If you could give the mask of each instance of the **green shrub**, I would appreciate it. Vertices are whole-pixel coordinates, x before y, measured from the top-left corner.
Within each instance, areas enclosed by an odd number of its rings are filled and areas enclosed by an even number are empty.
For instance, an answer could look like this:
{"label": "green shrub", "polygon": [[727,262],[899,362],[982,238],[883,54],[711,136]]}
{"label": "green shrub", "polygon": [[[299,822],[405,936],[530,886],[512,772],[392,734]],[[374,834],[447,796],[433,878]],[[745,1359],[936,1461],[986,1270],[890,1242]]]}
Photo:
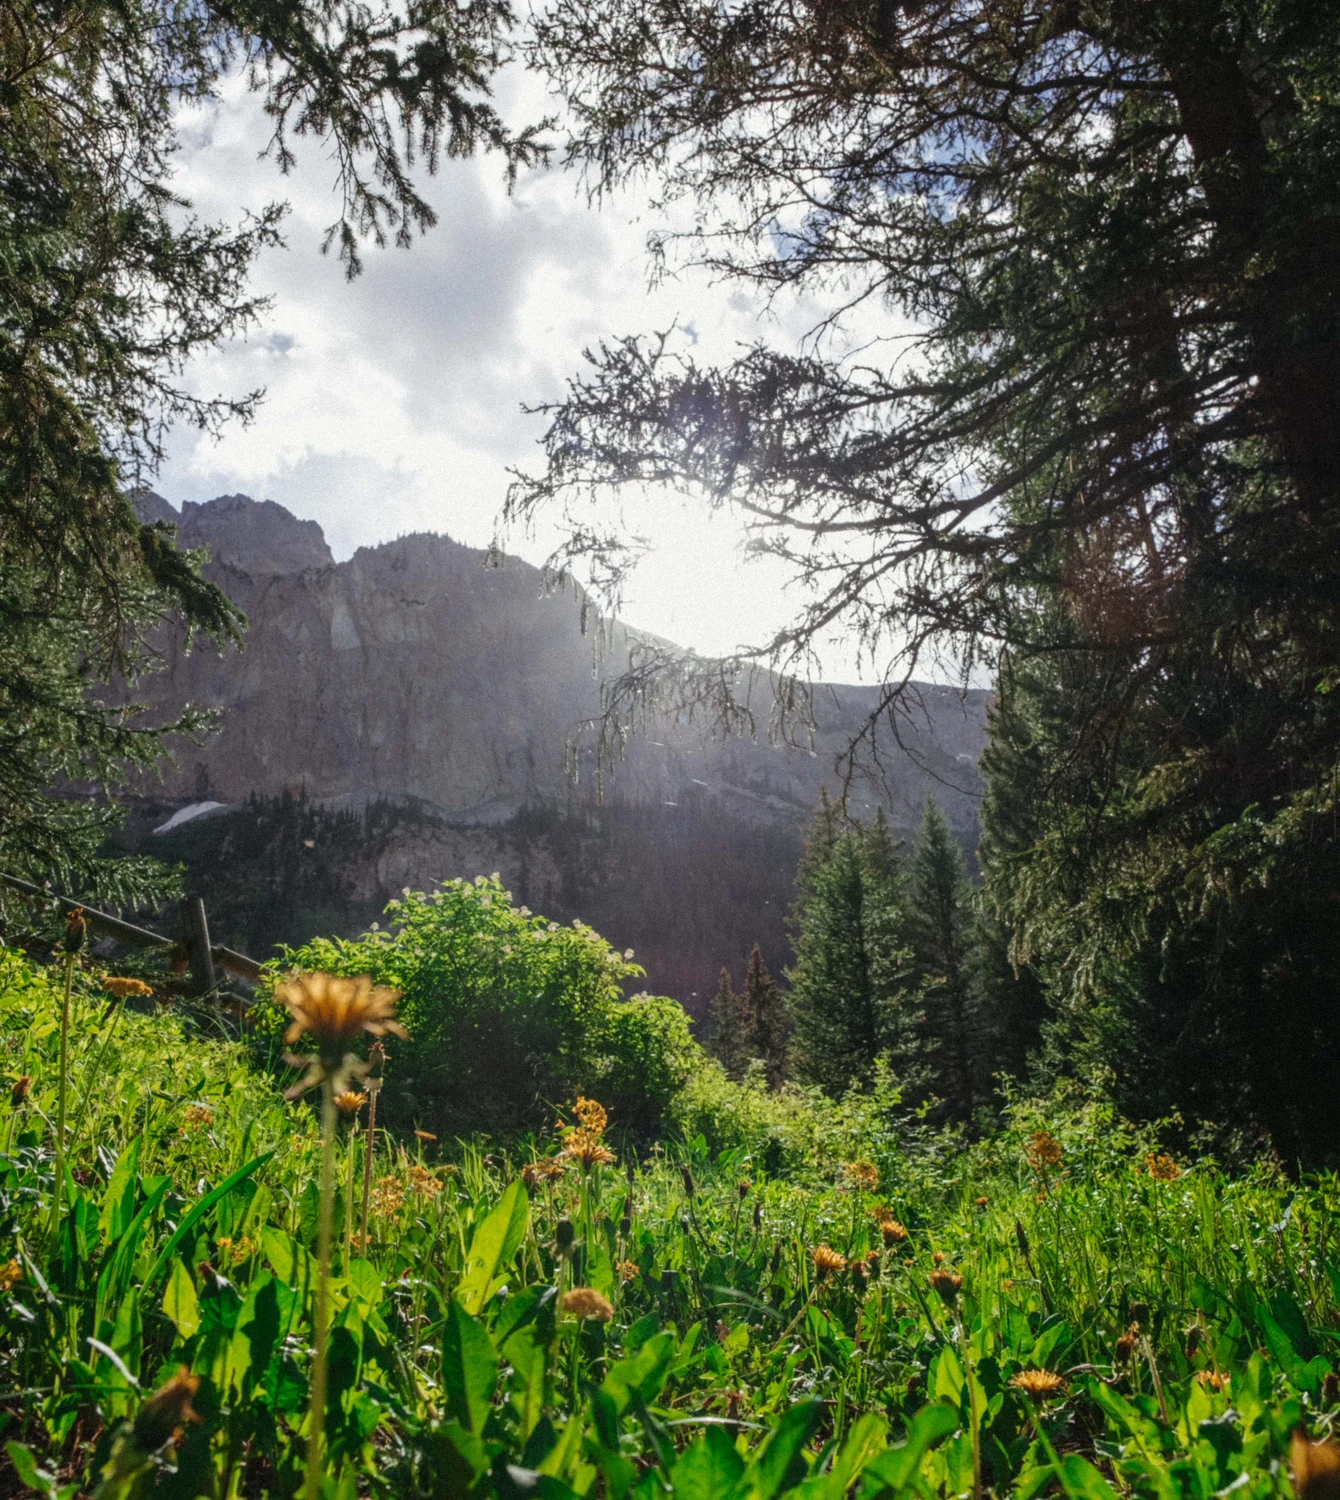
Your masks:
{"label": "green shrub", "polygon": [[473,881],[453,880],[429,894],[409,893],[387,906],[388,929],[375,928],[356,940],[318,940],[285,952],[281,967],[367,975],[402,992],[399,1014],[411,1035],[395,1046],[384,1097],[389,1123],[413,1124],[445,1136],[510,1136],[551,1123],[554,1109],[585,1091],[609,1106],[613,1127],[653,1133],[699,1056],[682,1009],[673,1000],[623,997],[622,984],[643,973],[582,922],[565,927],[514,906],[498,879],[479,877]]}

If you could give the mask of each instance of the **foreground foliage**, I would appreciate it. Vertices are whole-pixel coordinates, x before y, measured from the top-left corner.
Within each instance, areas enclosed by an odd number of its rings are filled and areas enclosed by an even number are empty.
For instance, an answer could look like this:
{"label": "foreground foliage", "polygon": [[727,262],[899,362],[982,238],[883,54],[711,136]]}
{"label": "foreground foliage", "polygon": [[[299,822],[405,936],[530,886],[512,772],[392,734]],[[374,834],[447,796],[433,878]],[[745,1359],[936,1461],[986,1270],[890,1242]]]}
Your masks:
{"label": "foreground foliage", "polygon": [[[710,1160],[703,1139],[611,1162],[603,1109],[580,1100],[561,1136],[511,1159],[467,1149],[439,1162],[436,1143],[377,1140],[368,1241],[350,1225],[336,1249],[325,1452],[330,1493],[475,1494],[740,1496],[956,1494],[972,1489],[975,1443],[985,1488],[1028,1495],[1048,1487],[1079,1498],[1279,1493],[1290,1432],[1334,1420],[1340,1267],[1330,1233],[1338,1187],[1331,1177],[1292,1187],[1266,1167],[1230,1182],[1209,1162],[1179,1167],[1093,1105],[1045,1120],[1020,1106],[1005,1133],[970,1150],[899,1124],[861,1119],[868,1159],[838,1159],[850,1138],[825,1130],[784,1178],[770,1175],[744,1145]],[[16,1474],[40,1494],[289,1495],[301,1482],[311,1349],[317,1154],[312,1111],[251,1071],[237,1046],[190,1036],[171,1016],[130,1014],[90,975],[77,979],[72,1034],[70,1175],[58,1231],[49,1233],[59,988],[15,954],[0,955],[0,1040],[9,1089],[0,1108],[0,1211],[12,1254],[0,1273],[3,1439]],[[342,1142],[359,1167],[360,1134]]]}

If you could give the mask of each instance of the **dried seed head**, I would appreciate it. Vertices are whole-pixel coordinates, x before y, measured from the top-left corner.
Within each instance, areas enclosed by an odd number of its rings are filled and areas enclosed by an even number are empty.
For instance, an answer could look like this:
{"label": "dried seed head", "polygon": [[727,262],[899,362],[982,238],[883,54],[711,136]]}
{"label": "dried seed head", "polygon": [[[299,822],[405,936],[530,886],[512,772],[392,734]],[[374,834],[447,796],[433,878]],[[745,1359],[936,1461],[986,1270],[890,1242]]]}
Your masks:
{"label": "dried seed head", "polygon": [[597,1136],[602,1134],[608,1122],[608,1113],[598,1102],[579,1096],[574,1107],[574,1112],[582,1128]]}
{"label": "dried seed head", "polygon": [[929,1280],[931,1286],[941,1298],[947,1306],[952,1307],[956,1304],[962,1285],[963,1279],[961,1275],[942,1270],[937,1270],[931,1273]]}
{"label": "dried seed head", "polygon": [[1139,1330],[1137,1324],[1132,1323],[1126,1332],[1119,1336],[1115,1344],[1114,1351],[1116,1359],[1120,1364],[1130,1360],[1135,1351]]}
{"label": "dried seed head", "polygon": [[565,1293],[559,1300],[561,1310],[579,1319],[609,1322],[613,1315],[612,1305],[600,1292],[588,1287],[576,1287]]}
{"label": "dried seed head", "polygon": [[753,1211],[753,1227],[756,1233],[761,1229],[762,1219],[762,1204],[756,1201]]}
{"label": "dried seed head", "polygon": [[1040,1404],[1062,1390],[1065,1384],[1063,1377],[1051,1371],[1036,1369],[1024,1369],[1009,1380],[1010,1386],[1021,1391],[1036,1404]]}
{"label": "dried seed head", "polygon": [[908,1238],[908,1230],[899,1222],[891,1218],[886,1218],[880,1221],[879,1226],[882,1241],[886,1248],[890,1248]]}
{"label": "dried seed head", "polygon": [[76,907],[67,912],[63,941],[64,951],[69,955],[77,954],[85,947],[86,937],[86,927],[82,907]]}
{"label": "dried seed head", "polygon": [[1143,1301],[1133,1301],[1129,1307],[1129,1314],[1133,1325],[1138,1329],[1147,1324],[1150,1313],[1149,1304]]}
{"label": "dried seed head", "polygon": [[843,1163],[841,1170],[843,1184],[853,1190],[864,1192],[874,1192],[879,1188],[880,1174],[875,1164],[863,1158]]}
{"label": "dried seed head", "polygon": [[142,1404],[134,1420],[133,1433],[135,1444],[144,1454],[156,1452],[178,1433],[185,1422],[197,1422],[201,1419],[190,1404],[199,1387],[199,1379],[180,1366],[177,1371]]}
{"label": "dried seed head", "polygon": [[436,1142],[438,1138],[435,1134],[421,1129],[416,1128],[414,1134],[421,1144],[427,1144]]}
{"label": "dried seed head", "polygon": [[681,1172],[684,1191],[687,1197],[691,1200],[695,1197],[695,1187],[689,1167],[686,1165],[681,1166]]}
{"label": "dried seed head", "polygon": [[30,1075],[24,1074],[14,1080],[10,1090],[11,1105],[16,1108],[25,1102],[31,1089],[32,1080]]}
{"label": "dried seed head", "polygon": [[555,1226],[555,1238],[560,1254],[565,1254],[572,1247],[575,1237],[575,1230],[572,1221],[565,1216],[558,1219]]}
{"label": "dried seed head", "polygon": [[1319,1443],[1312,1443],[1299,1431],[1294,1435],[1290,1452],[1290,1469],[1296,1500],[1340,1500],[1340,1447],[1332,1438]]}
{"label": "dried seed head", "polygon": [[749,1180],[744,1178],[737,1180],[736,1188],[739,1199],[743,1200],[751,1190],[752,1184]]}

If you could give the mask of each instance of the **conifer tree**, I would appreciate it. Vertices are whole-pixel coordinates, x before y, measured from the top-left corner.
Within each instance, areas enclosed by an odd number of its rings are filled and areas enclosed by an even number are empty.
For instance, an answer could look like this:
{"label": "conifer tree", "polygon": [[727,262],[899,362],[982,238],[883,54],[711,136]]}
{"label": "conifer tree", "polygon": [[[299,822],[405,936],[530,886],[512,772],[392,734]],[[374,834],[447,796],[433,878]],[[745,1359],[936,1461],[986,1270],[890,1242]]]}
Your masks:
{"label": "conifer tree", "polygon": [[976,1046],[980,1030],[980,956],[972,889],[967,879],[962,852],[940,807],[928,797],[918,834],[911,870],[911,904],[909,930],[919,977],[924,985],[924,1025],[923,1054],[930,1067],[934,1090],[944,1101],[952,1118],[970,1121],[977,1098],[974,1075]]}
{"label": "conifer tree", "polygon": [[821,802],[815,834],[802,867],[793,921],[796,962],[788,971],[796,1075],[836,1096],[869,1080],[877,1057],[905,1053],[906,1016],[914,987],[910,957],[901,939],[900,891],[883,839],[872,845],[859,829],[834,833],[832,807]]}
{"label": "conifer tree", "polygon": [[737,1081],[743,1078],[752,1058],[753,1024],[745,996],[735,993],[730,973],[724,966],[720,971],[718,988],[709,1008],[709,1037],[706,1050],[719,1061],[729,1077]]}
{"label": "conifer tree", "polygon": [[768,1087],[777,1089],[786,1078],[789,1025],[782,997],[767,968],[759,945],[755,944],[750,954],[743,997],[745,1006],[752,1018],[752,1054],[763,1062]]}

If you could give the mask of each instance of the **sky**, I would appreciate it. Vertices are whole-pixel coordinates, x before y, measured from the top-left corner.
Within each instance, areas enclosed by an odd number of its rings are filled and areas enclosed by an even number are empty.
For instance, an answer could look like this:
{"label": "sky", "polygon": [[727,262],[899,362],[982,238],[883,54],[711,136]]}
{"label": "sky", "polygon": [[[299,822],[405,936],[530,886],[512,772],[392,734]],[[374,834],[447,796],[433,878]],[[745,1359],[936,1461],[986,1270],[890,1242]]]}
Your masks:
{"label": "sky", "polygon": [[[497,158],[445,163],[426,191],[441,221],[409,249],[368,250],[363,276],[349,283],[337,258],[320,254],[324,230],[337,213],[333,165],[326,152],[306,148],[289,177],[258,156],[268,136],[257,99],[232,80],[219,101],[183,115],[176,187],[203,218],[236,220],[240,209],[286,199],[285,249],[264,253],[253,286],[274,299],[259,328],[195,362],[186,379],[200,393],[236,394],[264,385],[267,399],[250,427],[231,426],[218,442],[187,429],[174,433],[156,488],[175,504],[238,492],[273,500],[322,526],[336,558],[412,531],[439,531],[476,547],[490,544],[512,466],[538,469],[544,420],[521,409],[560,395],[588,345],[622,334],[676,328],[700,359],[727,357],[757,338],[794,348],[823,312],[818,303],[791,298],[765,311],[759,301],[694,271],[651,289],[646,235],[664,222],[633,194],[591,205],[577,174],[553,168],[524,174],[509,197]],[[780,560],[745,555],[743,529],[735,518],[687,498],[661,494],[626,497],[622,517],[651,547],[627,589],[622,615],[628,622],[710,656],[769,639],[804,603]],[[534,80],[514,74],[499,92],[505,118],[535,118],[551,110]],[[852,648],[834,639],[819,651],[820,674],[831,682],[872,679]],[[558,534],[507,535],[506,550],[541,563]]]}

